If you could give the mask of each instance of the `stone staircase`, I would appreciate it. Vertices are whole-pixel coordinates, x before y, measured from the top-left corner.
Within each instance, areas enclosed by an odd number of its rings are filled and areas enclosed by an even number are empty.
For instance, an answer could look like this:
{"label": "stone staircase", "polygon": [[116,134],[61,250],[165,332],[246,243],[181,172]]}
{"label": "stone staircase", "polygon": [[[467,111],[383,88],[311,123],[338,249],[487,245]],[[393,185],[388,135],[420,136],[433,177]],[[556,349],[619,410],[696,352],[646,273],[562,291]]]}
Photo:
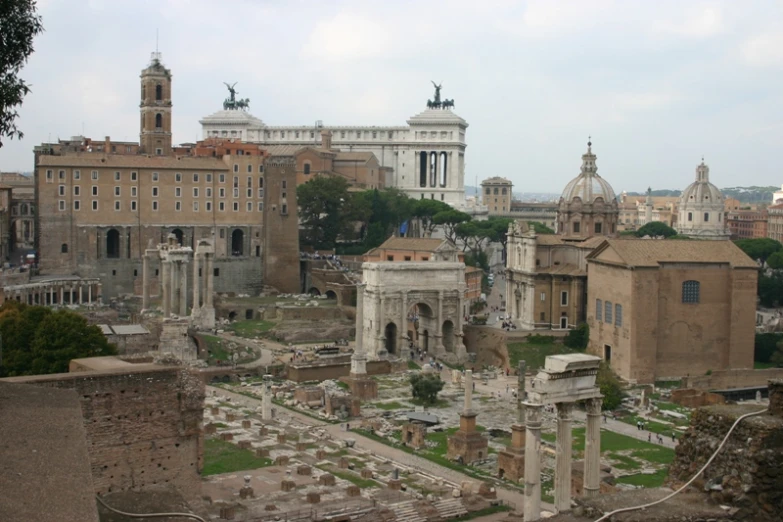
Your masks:
{"label": "stone staircase", "polygon": [[416,509],[414,500],[409,500],[390,505],[389,507],[395,515],[397,522],[426,522],[426,518],[422,517]]}
{"label": "stone staircase", "polygon": [[433,504],[441,518],[446,519],[459,517],[468,514],[460,498],[450,498],[436,501]]}

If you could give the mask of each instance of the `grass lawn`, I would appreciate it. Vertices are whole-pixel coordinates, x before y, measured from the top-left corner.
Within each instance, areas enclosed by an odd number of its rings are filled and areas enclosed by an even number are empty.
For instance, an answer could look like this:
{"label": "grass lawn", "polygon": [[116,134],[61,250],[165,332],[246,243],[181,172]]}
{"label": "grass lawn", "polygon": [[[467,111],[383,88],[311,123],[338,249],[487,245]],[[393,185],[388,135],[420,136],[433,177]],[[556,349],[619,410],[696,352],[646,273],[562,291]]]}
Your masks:
{"label": "grass lawn", "polygon": [[755,361],[754,364],[754,369],[763,369],[774,368],[775,366],[773,363],[769,362],[761,362]]}
{"label": "grass lawn", "polygon": [[272,465],[271,459],[257,457],[253,451],[245,449],[241,449],[229,442],[213,438],[207,438],[204,442],[204,463],[202,475],[206,476],[244,470],[249,470]]}
{"label": "grass lawn", "polygon": [[575,351],[567,347],[561,343],[548,343],[538,344],[526,342],[516,342],[507,344],[511,368],[517,368],[520,360],[525,360],[528,371],[536,370],[544,366],[546,357],[552,355],[575,353]]}
{"label": "grass lawn", "polygon": [[243,320],[231,323],[227,328],[230,332],[239,337],[252,338],[257,337],[267,332],[273,328],[276,323],[274,322],[262,320]]}
{"label": "grass lawn", "polygon": [[372,406],[376,408],[384,410],[388,410],[405,409],[407,406],[395,401],[390,402],[380,403],[373,403]]}
{"label": "grass lawn", "polygon": [[[231,352],[227,349],[228,341],[219,337],[205,334],[199,334],[206,344],[209,353],[208,364],[215,365],[219,362],[231,362]],[[247,352],[244,347],[239,347],[238,351],[240,358],[236,363],[242,363],[252,361],[258,358],[257,354]]]}
{"label": "grass lawn", "polygon": [[338,380],[337,379],[336,384],[339,388],[346,390],[350,390],[350,386],[346,383],[342,381]]}
{"label": "grass lawn", "polygon": [[407,362],[408,369],[411,370],[419,370],[422,368],[417,363],[412,360],[409,359]]}
{"label": "grass lawn", "polygon": [[381,487],[381,484],[371,479],[365,479],[358,475],[347,471],[343,471],[338,469],[332,465],[326,466],[316,466],[320,469],[332,474],[337,477],[350,482],[363,489],[368,488]]}
{"label": "grass lawn", "polygon": [[423,406],[429,408],[447,408],[450,404],[448,400],[442,399],[438,399],[432,404],[426,403],[420,399],[417,398],[410,401],[413,404],[417,406]]}
{"label": "grass lawn", "polygon": [[662,486],[667,476],[667,469],[661,469],[652,474],[643,474],[631,475],[617,478],[616,482],[649,488],[656,488]]}

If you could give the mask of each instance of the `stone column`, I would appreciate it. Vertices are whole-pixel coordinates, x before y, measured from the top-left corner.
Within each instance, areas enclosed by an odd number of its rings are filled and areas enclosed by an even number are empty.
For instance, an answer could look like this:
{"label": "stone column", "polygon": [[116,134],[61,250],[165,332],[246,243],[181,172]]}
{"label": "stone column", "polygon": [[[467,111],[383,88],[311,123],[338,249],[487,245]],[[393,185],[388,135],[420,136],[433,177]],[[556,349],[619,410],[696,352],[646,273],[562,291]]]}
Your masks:
{"label": "stone column", "polygon": [[188,302],[187,295],[187,269],[188,265],[187,261],[180,261],[180,286],[179,291],[180,295],[179,306],[179,315],[182,317],[186,317],[188,314],[187,306]]}
{"label": "stone column", "polygon": [[142,310],[145,310],[149,308],[149,257],[146,253],[142,257],[143,264],[142,265],[142,283],[143,289]]}
{"label": "stone column", "polygon": [[200,289],[199,266],[199,262],[200,254],[194,254],[193,261],[193,304],[192,306],[193,312],[200,308]]}
{"label": "stone column", "polygon": [[541,506],[540,461],[541,419],[542,404],[524,402],[526,418],[525,459],[525,488],[524,521],[529,522],[540,520]]}
{"label": "stone column", "polygon": [[464,414],[469,414],[472,409],[472,402],[473,380],[473,374],[472,370],[466,370],[465,374],[464,387],[465,390],[464,395]]}
{"label": "stone column", "polygon": [[169,318],[171,309],[170,292],[171,294],[169,278],[170,280],[170,263],[166,258],[161,260],[162,273],[161,292],[163,304],[163,318]]}
{"label": "stone column", "polygon": [[557,425],[556,458],[554,486],[554,504],[557,512],[563,512],[571,510],[570,496],[571,488],[572,434],[572,417],[573,403],[557,403]]}
{"label": "stone column", "polygon": [[62,306],[64,301],[64,285],[62,284],[60,285],[59,294],[59,305]]}
{"label": "stone column", "polygon": [[[443,323],[443,291],[439,289],[438,296],[438,308],[436,320],[436,353],[441,353],[445,352],[445,349],[443,341],[442,325]],[[437,179],[436,184],[437,186]]]}
{"label": "stone column", "polygon": [[600,478],[600,424],[602,401],[602,397],[589,399],[586,402],[587,419],[585,435],[585,453],[584,476],[584,497],[590,497],[598,496],[599,492]]}
{"label": "stone column", "polygon": [[207,279],[206,280],[206,287],[205,304],[208,308],[213,306],[213,288],[214,284],[213,280],[214,276],[214,270],[213,266],[214,260],[214,254],[210,253],[211,254],[206,254],[206,271],[205,275]]}
{"label": "stone column", "polygon": [[178,291],[179,287],[179,261],[172,261],[170,264],[170,301],[171,313],[174,314],[178,313],[179,309]]}
{"label": "stone column", "polygon": [[519,361],[518,368],[518,378],[517,401],[517,422],[521,425],[525,423],[524,413],[525,411],[524,406],[524,402],[526,399],[526,361]]}
{"label": "stone column", "polygon": [[410,352],[406,339],[407,333],[407,292],[403,290],[401,293],[401,318],[399,351],[400,351],[399,356],[409,358]]}
{"label": "stone column", "polygon": [[262,420],[271,420],[272,417],[271,412],[272,397],[271,386],[271,382],[264,377],[263,379],[262,396]]}
{"label": "stone column", "polygon": [[[92,302],[92,283],[89,283],[87,289],[88,287],[88,304],[91,304]],[[146,286],[145,287],[146,289]]]}
{"label": "stone column", "polygon": [[357,292],[356,321],[356,340],[354,352],[351,358],[351,368],[350,373],[352,376],[357,375],[366,375],[366,355],[364,352],[364,315],[363,311],[364,305],[364,291],[365,285],[361,284],[356,286]]}

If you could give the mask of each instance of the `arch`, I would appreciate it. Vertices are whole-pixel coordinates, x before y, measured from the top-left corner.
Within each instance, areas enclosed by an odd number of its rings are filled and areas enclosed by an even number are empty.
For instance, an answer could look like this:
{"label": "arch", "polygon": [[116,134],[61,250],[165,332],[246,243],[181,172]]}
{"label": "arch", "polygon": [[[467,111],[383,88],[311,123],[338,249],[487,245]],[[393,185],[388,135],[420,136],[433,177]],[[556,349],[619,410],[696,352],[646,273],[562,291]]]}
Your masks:
{"label": "arch", "polygon": [[106,258],[120,258],[120,235],[118,230],[112,228],[107,232],[106,237]]}
{"label": "arch", "polygon": [[160,101],[163,99],[162,94],[162,86],[161,84],[157,84],[155,90],[155,97],[156,101]]}
{"label": "arch", "polygon": [[447,167],[448,155],[445,151],[440,153],[439,154],[439,174],[438,178],[439,178],[440,187],[447,187]]}
{"label": "arch", "polygon": [[325,295],[327,299],[333,300],[337,300],[337,294],[332,290],[327,290]]}
{"label": "arch", "polygon": [[438,157],[437,153],[433,151],[434,152],[430,152],[429,163],[430,180],[429,187],[437,187],[437,173]]}
{"label": "arch", "polygon": [[397,325],[393,322],[389,322],[386,326],[384,330],[385,344],[385,348],[388,354],[396,354],[397,330]]}
{"label": "arch", "polygon": [[155,116],[155,127],[156,129],[160,129],[163,127],[162,122],[162,114],[158,113]]}
{"label": "arch", "polygon": [[312,287],[308,290],[308,294],[312,296],[320,296],[321,294],[320,290],[316,287]]}
{"label": "arch", "polygon": [[419,187],[427,187],[427,171],[428,173],[427,167],[428,163],[427,158],[427,154],[424,150],[419,153],[420,156],[419,161],[420,163],[419,168],[420,172],[419,181]]}
{"label": "arch", "polygon": [[20,214],[23,215],[27,215],[28,211],[28,207],[27,203],[22,203],[20,206]]}
{"label": "arch", "polygon": [[244,232],[240,229],[236,229],[232,232],[231,239],[231,252],[233,256],[242,256],[244,247]]}
{"label": "arch", "polygon": [[68,247],[67,243],[63,243],[61,246],[61,253],[68,253]]}
{"label": "arch", "polygon": [[178,244],[183,245],[184,241],[184,234],[182,230],[178,228],[175,228],[170,232],[176,236],[177,242]]}
{"label": "arch", "polygon": [[454,323],[450,320],[445,320],[442,325],[442,339],[443,345],[447,352],[452,353],[454,352]]}
{"label": "arch", "polygon": [[235,320],[237,316],[237,315],[236,311],[231,311],[230,313],[229,311],[228,319],[231,321]]}

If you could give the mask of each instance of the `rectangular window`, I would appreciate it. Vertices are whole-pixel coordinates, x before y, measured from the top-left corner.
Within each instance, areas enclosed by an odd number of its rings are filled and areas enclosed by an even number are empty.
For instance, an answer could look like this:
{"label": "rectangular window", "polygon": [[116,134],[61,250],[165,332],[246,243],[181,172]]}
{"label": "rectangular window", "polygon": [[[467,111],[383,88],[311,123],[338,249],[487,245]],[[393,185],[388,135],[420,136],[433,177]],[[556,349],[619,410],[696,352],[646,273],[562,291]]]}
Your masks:
{"label": "rectangular window", "polygon": [[709,213],[704,213],[704,222],[709,222]]}
{"label": "rectangular window", "polygon": [[74,196],[79,196],[80,194],[80,186],[76,185],[78,186],[74,186],[73,189]]}
{"label": "rectangular window", "polygon": [[601,234],[602,232],[602,223],[595,223],[594,226],[594,230],[596,234]]}
{"label": "rectangular window", "polygon": [[94,196],[98,196],[98,186],[93,185],[92,188],[92,195]]}
{"label": "rectangular window", "polygon": [[121,202],[119,201],[115,201],[114,204],[114,210],[116,211],[120,211],[121,209]]}
{"label": "rectangular window", "polygon": [[175,187],[175,197],[181,197],[181,187]]}
{"label": "rectangular window", "polygon": [[177,211],[181,211],[181,203],[180,201],[176,201],[175,204],[175,210]]}
{"label": "rectangular window", "polygon": [[194,187],[193,190],[193,196],[194,198],[198,198],[199,196],[199,189],[198,187]]}
{"label": "rectangular window", "polygon": [[287,206],[286,204],[282,204],[281,207],[281,214],[286,215],[287,215]]}
{"label": "rectangular window", "polygon": [[545,292],[541,292],[540,295],[540,301],[543,302],[546,300],[546,294]]}
{"label": "rectangular window", "polygon": [[221,201],[219,203],[219,211],[221,212],[225,211],[225,202]]}
{"label": "rectangular window", "polygon": [[65,192],[66,188],[65,185],[59,185],[58,190],[59,196],[65,196]]}
{"label": "rectangular window", "polygon": [[206,180],[208,183],[212,183],[212,174],[210,173],[208,174],[206,174]]}
{"label": "rectangular window", "polygon": [[238,188],[234,188],[233,191],[233,196],[234,198],[238,198],[239,196],[239,190]]}
{"label": "rectangular window", "polygon": [[239,166],[238,164],[234,164],[233,167],[233,172],[238,172],[239,170]]}
{"label": "rectangular window", "polygon": [[80,209],[80,201],[78,200],[74,200],[73,203],[73,207],[75,211],[79,211]]}
{"label": "rectangular window", "polygon": [[607,301],[605,303],[605,308],[604,319],[605,323],[612,324],[612,318],[613,306],[611,302]]}
{"label": "rectangular window", "polygon": [[138,187],[135,186],[131,187],[131,195],[132,197],[136,197],[137,195],[137,188]]}
{"label": "rectangular window", "polygon": [[287,182],[286,180],[282,180],[281,184],[281,188],[284,189],[288,188],[287,187]]}
{"label": "rectangular window", "polygon": [[264,186],[264,179],[263,177],[259,177],[259,181],[258,184],[259,188],[263,188]]}
{"label": "rectangular window", "polygon": [[136,200],[132,200],[131,203],[131,211],[137,211],[137,202]]}
{"label": "rectangular window", "polygon": [[263,198],[264,194],[264,190],[265,189],[262,188],[258,189],[258,198],[261,199]]}
{"label": "rectangular window", "polygon": [[175,172],[175,181],[177,182],[181,182],[182,178],[182,177],[181,173],[177,172],[176,174]]}
{"label": "rectangular window", "polygon": [[194,173],[193,176],[193,181],[194,183],[198,183],[199,181],[199,175],[198,173]]}
{"label": "rectangular window", "polygon": [[247,198],[252,198],[253,193],[253,189],[251,188],[249,188],[246,190],[246,194]]}
{"label": "rectangular window", "polygon": [[46,173],[46,177],[47,183],[49,183],[53,182],[53,171],[51,170],[47,170]]}
{"label": "rectangular window", "polygon": [[131,172],[131,181],[137,181],[138,173],[134,171],[135,172]]}
{"label": "rectangular window", "polygon": [[263,165],[259,165],[259,173],[263,173],[264,171],[264,167]]}
{"label": "rectangular window", "polygon": [[80,180],[80,170],[74,170],[73,173],[73,179],[76,180]]}
{"label": "rectangular window", "polygon": [[246,209],[248,212],[252,212],[252,202],[250,201],[249,200],[246,204]]}
{"label": "rectangular window", "polygon": [[233,179],[233,187],[235,188],[239,186],[238,182],[239,178],[236,176],[234,176]]}
{"label": "rectangular window", "polygon": [[206,211],[212,211],[212,203],[211,201],[207,201],[206,204]]}
{"label": "rectangular window", "polygon": [[282,192],[281,194],[281,198],[286,198],[287,194],[286,192]]}
{"label": "rectangular window", "polygon": [[258,210],[259,212],[263,212],[263,202],[259,202],[258,205]]}
{"label": "rectangular window", "polygon": [[212,189],[211,187],[207,187],[206,190],[206,197],[211,198],[212,196]]}
{"label": "rectangular window", "polygon": [[152,210],[154,211],[158,211],[158,201],[153,201],[152,204]]}
{"label": "rectangular window", "polygon": [[221,187],[219,189],[219,197],[221,198],[225,198],[225,188]]}
{"label": "rectangular window", "polygon": [[568,292],[566,291],[561,291],[561,306],[565,306],[568,305]]}
{"label": "rectangular window", "polygon": [[595,313],[596,317],[596,321],[601,321],[602,319],[602,309],[603,305],[601,300],[600,299],[596,299],[596,309]]}
{"label": "rectangular window", "polygon": [[236,212],[239,210],[239,203],[235,201],[234,203],[233,201],[233,211]]}
{"label": "rectangular window", "polygon": [[152,181],[155,182],[159,181],[159,173],[157,172],[153,172],[152,175]]}
{"label": "rectangular window", "polygon": [[219,183],[225,183],[225,174],[220,174],[219,177]]}
{"label": "rectangular window", "polygon": [[248,173],[252,173],[253,171],[252,165],[250,164],[248,164],[247,167],[247,171]]}
{"label": "rectangular window", "polygon": [[618,327],[622,327],[622,305],[616,303],[615,308],[615,326]]}
{"label": "rectangular window", "polygon": [[64,211],[66,208],[66,204],[65,200],[60,200],[59,199],[58,204],[59,211]]}
{"label": "rectangular window", "polygon": [[152,197],[158,197],[158,187],[152,187]]}
{"label": "rectangular window", "polygon": [[121,195],[121,187],[119,186],[115,186],[114,189],[114,194],[117,198],[118,197]]}
{"label": "rectangular window", "polygon": [[98,201],[96,200],[92,200],[92,209],[93,211],[97,211],[98,209]]}
{"label": "rectangular window", "polygon": [[65,180],[65,170],[59,170],[58,175],[59,180]]}
{"label": "rectangular window", "polygon": [[194,201],[193,204],[193,211],[195,212],[199,212],[199,203],[198,201]]}
{"label": "rectangular window", "polygon": [[573,232],[576,233],[580,233],[580,222],[574,222],[573,225]]}
{"label": "rectangular window", "polygon": [[97,180],[99,179],[99,175],[98,171],[93,170],[91,173],[91,179],[93,180]]}
{"label": "rectangular window", "polygon": [[120,181],[121,179],[121,172],[117,171],[115,171],[114,177],[115,181]]}

